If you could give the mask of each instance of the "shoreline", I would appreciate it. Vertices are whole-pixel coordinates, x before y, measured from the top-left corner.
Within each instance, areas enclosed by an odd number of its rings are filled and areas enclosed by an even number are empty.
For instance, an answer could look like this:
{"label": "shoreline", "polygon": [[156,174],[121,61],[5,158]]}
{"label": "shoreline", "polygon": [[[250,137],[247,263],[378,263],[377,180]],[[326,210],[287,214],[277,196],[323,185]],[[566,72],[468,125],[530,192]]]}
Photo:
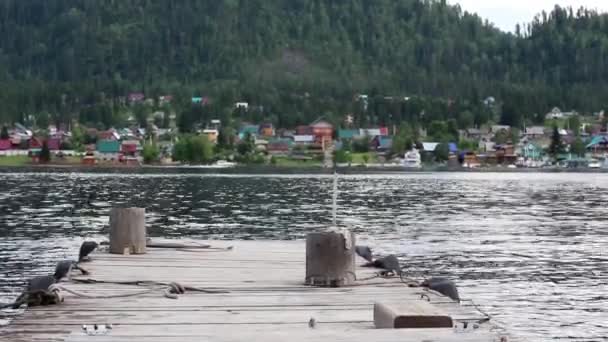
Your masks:
{"label": "shoreline", "polygon": [[[144,174],[156,171],[164,171],[168,173],[199,173],[254,174],[258,173],[265,174],[277,173],[282,174],[330,174],[334,173],[334,168],[327,168],[304,166],[243,165],[239,165],[232,167],[207,167],[167,165],[143,165],[139,166],[121,165],[99,165],[93,166],[69,164],[28,164],[24,165],[0,165],[0,173],[20,171],[27,172],[64,172],[68,170],[72,172],[91,173],[137,173]],[[336,171],[340,174],[413,174],[436,173],[555,173],[588,173],[599,174],[608,173],[608,169],[572,168],[518,168],[496,167],[469,169],[471,168],[425,167],[418,169],[409,169],[398,166],[379,167],[375,166],[354,166],[350,167],[337,167]]]}

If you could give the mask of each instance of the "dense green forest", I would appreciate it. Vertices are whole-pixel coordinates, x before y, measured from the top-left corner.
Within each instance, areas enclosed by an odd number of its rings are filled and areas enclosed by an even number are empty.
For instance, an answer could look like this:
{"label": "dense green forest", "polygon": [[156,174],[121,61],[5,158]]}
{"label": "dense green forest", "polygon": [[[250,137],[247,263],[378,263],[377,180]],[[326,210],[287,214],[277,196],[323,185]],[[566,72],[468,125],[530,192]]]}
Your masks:
{"label": "dense green forest", "polygon": [[[0,5],[0,122],[25,121],[32,116],[45,121],[66,122],[72,119],[101,126],[122,124],[131,109],[141,118],[149,108],[125,108],[117,99],[131,92],[143,92],[152,99],[169,93],[175,96],[172,108],[186,125],[216,117],[225,121],[268,120],[286,128],[309,122],[322,115],[338,124],[351,112],[357,125],[392,124],[408,121],[429,125],[434,120],[456,119],[460,127],[495,120],[514,125],[542,121],[544,114],[554,106],[588,112],[602,110],[608,80],[608,17],[585,9],[573,10],[558,7],[510,33],[502,32],[481,18],[441,1],[423,0],[128,0],[1,0]],[[212,103],[205,108],[191,109],[191,96],[208,96]],[[233,111],[235,101],[248,101],[252,107],[249,111]],[[497,99],[497,109],[483,105],[483,99],[491,96]],[[370,95],[367,104],[354,98],[357,93]]]}

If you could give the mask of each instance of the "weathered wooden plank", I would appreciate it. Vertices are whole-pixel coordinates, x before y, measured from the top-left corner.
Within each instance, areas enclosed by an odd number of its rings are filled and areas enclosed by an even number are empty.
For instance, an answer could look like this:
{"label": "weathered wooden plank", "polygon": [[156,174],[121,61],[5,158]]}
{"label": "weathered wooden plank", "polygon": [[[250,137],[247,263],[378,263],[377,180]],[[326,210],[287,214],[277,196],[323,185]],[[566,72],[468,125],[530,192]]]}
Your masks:
{"label": "weathered wooden plank", "polygon": [[[423,329],[405,333],[373,329],[373,301],[419,302],[421,293],[427,294],[433,305],[438,306],[456,320],[483,320],[485,316],[472,308],[459,305],[437,294],[418,288],[409,288],[397,279],[375,279],[357,282],[357,286],[336,289],[304,287],[305,263],[304,243],[300,241],[275,242],[263,241],[206,241],[201,242],[220,247],[235,246],[233,250],[207,250],[187,251],[149,248],[147,254],[126,256],[97,253],[92,256],[92,262],[84,265],[92,274],[85,277],[111,282],[141,280],[169,282],[174,281],[203,288],[228,290],[230,293],[212,294],[188,292],[177,299],[169,299],[162,296],[161,290],[134,297],[94,299],[82,298],[66,293],[64,304],[56,306],[32,309],[14,320],[9,327],[0,328],[0,340],[5,341],[108,341],[238,341],[248,340],[279,341],[348,341],[364,339],[374,341],[495,341],[496,334],[489,331],[490,324],[481,324],[477,330],[464,334],[455,333],[453,329],[427,331]],[[139,291],[146,287],[108,283],[80,284],[65,281],[62,286],[87,294],[106,296]],[[81,324],[112,323],[115,328],[107,336],[86,336],[81,329]],[[358,267],[356,271],[358,279],[373,276],[376,271]],[[316,317],[317,329],[308,328],[309,317]]]}
{"label": "weathered wooden plank", "polygon": [[[452,329],[419,329],[406,332],[398,330],[374,329],[370,326],[358,327],[337,324],[325,325],[320,324],[314,329],[309,329],[306,324],[287,324],[282,326],[272,325],[238,325],[238,329],[233,325],[218,326],[214,325],[207,326],[179,327],[169,327],[165,326],[154,328],[146,326],[129,326],[115,327],[108,335],[88,336],[83,331],[75,331],[65,337],[68,342],[93,341],[101,342],[112,341],[165,341],[169,342],[200,341],[339,341],[367,340],[377,342],[408,341],[462,341],[467,342],[494,341],[495,335],[487,331],[472,333],[457,333]],[[60,333],[54,336],[62,336]]]}

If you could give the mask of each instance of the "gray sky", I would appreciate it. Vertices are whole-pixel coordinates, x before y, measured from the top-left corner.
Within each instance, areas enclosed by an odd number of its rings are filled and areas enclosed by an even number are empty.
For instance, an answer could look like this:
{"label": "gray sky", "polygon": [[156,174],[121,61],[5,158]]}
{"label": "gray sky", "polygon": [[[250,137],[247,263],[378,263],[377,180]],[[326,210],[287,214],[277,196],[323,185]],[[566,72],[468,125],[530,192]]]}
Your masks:
{"label": "gray sky", "polygon": [[464,11],[475,12],[483,18],[487,19],[503,30],[508,31],[513,31],[516,24],[519,23],[530,22],[534,16],[544,10],[549,13],[557,3],[561,6],[571,6],[576,9],[582,6],[604,12],[608,12],[608,0],[448,0],[448,2],[454,4],[459,3]]}

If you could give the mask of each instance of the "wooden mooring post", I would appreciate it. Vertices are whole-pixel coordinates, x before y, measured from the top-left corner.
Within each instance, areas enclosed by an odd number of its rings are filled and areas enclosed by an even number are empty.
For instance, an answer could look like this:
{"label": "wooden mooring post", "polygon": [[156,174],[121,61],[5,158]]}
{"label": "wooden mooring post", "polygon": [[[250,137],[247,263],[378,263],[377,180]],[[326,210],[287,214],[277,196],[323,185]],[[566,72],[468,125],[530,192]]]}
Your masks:
{"label": "wooden mooring post", "polygon": [[109,236],[110,248],[110,253],[117,254],[146,254],[146,237],[145,212],[145,208],[113,208],[110,213],[110,232]]}
{"label": "wooden mooring post", "polygon": [[340,231],[332,231],[308,234],[306,241],[306,274],[305,283],[312,286],[339,287],[351,285],[355,280],[355,234],[347,230]]}

